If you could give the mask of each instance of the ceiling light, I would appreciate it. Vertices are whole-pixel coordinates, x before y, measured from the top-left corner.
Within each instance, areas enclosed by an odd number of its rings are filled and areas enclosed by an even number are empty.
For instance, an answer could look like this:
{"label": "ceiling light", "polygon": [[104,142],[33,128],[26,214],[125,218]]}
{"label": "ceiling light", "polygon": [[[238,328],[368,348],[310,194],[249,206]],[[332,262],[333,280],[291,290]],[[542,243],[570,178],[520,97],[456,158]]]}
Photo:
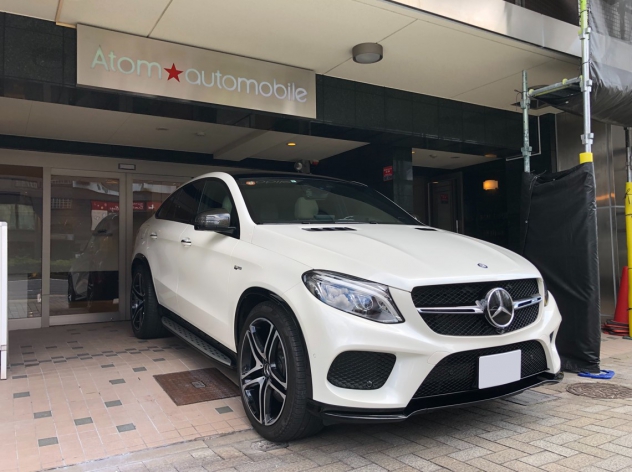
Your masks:
{"label": "ceiling light", "polygon": [[196,136],[201,137],[206,136],[206,132],[200,131],[195,133]]}
{"label": "ceiling light", "polygon": [[296,146],[296,143],[294,142],[289,142],[288,141],[287,146]]}
{"label": "ceiling light", "polygon": [[379,62],[383,57],[383,48],[380,44],[374,43],[362,43],[353,47],[352,52],[354,62],[362,64],[370,64]]}
{"label": "ceiling light", "polygon": [[415,151],[413,149],[412,154],[415,154]]}
{"label": "ceiling light", "polygon": [[487,180],[483,182],[483,189],[487,191],[496,190],[498,189],[498,181],[496,180]]}
{"label": "ceiling light", "polygon": [[488,153],[484,154],[484,157],[489,158],[495,158],[498,156],[495,154],[491,153]]}
{"label": "ceiling light", "polygon": [[157,127],[156,130],[159,131],[166,131],[169,129],[165,127]]}

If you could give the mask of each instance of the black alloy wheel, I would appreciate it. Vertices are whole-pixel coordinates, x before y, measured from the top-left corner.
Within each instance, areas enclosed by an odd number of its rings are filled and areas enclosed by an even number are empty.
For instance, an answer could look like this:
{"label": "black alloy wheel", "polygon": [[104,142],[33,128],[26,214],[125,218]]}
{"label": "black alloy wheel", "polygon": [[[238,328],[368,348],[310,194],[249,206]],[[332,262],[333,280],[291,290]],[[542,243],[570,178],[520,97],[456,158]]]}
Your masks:
{"label": "black alloy wheel", "polygon": [[241,387],[243,396],[252,416],[262,425],[269,426],[275,423],[283,412],[287,395],[287,361],[284,345],[277,330],[271,322],[264,318],[258,318],[251,323],[247,329],[241,354]]}
{"label": "black alloy wheel", "polygon": [[289,310],[277,303],[266,301],[255,306],[243,323],[239,340],[238,353],[238,368],[242,401],[246,414],[254,428],[259,434],[270,441],[281,442],[302,438],[316,433],[323,427],[322,420],[308,411],[308,404],[311,394],[311,373],[307,351],[297,320]]}
{"label": "black alloy wheel", "polygon": [[141,330],[145,317],[145,293],[143,275],[141,271],[137,271],[134,275],[131,291],[131,321],[134,331],[137,332]]}
{"label": "black alloy wheel", "polygon": [[144,263],[136,263],[133,268],[132,275],[132,284],[130,292],[130,312],[131,324],[134,335],[140,339],[148,339],[167,336],[170,334],[162,324],[160,308],[157,299],[154,288],[153,281],[149,267]]}

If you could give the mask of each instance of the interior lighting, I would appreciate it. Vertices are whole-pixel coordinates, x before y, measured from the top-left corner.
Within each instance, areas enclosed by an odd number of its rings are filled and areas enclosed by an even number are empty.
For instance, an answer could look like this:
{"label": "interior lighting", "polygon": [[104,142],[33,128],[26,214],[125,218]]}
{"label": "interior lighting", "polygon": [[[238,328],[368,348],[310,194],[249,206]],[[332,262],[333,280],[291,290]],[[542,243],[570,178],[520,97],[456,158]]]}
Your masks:
{"label": "interior lighting", "polygon": [[383,56],[383,48],[381,44],[375,43],[362,43],[353,47],[352,52],[354,62],[362,64],[371,64],[376,63],[382,60]]}
{"label": "interior lighting", "polygon": [[288,141],[287,146],[296,146],[296,143],[294,142],[289,142]]}
{"label": "interior lighting", "polygon": [[496,180],[487,180],[483,182],[483,189],[487,191],[497,190],[498,188],[498,181]]}
{"label": "interior lighting", "polygon": [[484,154],[484,157],[489,158],[495,158],[498,156],[495,154],[491,153],[488,153]]}

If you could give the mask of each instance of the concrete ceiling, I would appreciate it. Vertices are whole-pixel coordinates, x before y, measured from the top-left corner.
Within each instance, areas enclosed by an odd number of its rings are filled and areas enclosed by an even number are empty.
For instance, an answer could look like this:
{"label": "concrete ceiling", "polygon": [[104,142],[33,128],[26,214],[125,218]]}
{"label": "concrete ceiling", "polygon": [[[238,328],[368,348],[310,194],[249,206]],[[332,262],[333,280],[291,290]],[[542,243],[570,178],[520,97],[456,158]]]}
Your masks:
{"label": "concrete ceiling", "polygon": [[[297,135],[272,131],[262,131],[239,127],[144,115],[134,114],[7,98],[0,98],[0,134],[24,136],[53,139],[184,151],[213,154],[215,158],[237,161],[250,157],[283,161],[320,160],[365,145],[361,142]],[[294,142],[296,146],[288,146],[287,142]]]}
{"label": "concrete ceiling", "polygon": [[[514,111],[515,91],[521,87],[520,73],[524,68],[529,71],[531,84],[547,84],[578,75],[579,59],[413,9],[396,6],[377,0],[108,0],[0,0],[0,10],[42,18],[72,25],[79,23],[310,69],[321,74]],[[380,42],[384,47],[384,60],[377,64],[360,66],[351,60],[351,47],[362,42]],[[549,107],[538,113],[554,111]]]}
{"label": "concrete ceiling", "polygon": [[423,167],[436,168],[451,170],[491,161],[496,160],[496,156],[490,155],[486,156],[476,155],[421,149],[414,149],[412,158],[414,166],[419,166]]}

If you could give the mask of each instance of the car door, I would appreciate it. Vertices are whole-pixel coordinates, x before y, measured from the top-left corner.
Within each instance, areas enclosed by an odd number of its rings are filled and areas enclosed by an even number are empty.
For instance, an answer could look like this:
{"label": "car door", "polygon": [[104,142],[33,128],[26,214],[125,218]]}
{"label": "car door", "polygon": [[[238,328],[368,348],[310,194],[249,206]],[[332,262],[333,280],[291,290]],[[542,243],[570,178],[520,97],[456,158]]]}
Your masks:
{"label": "car door", "polygon": [[199,203],[201,183],[197,181],[181,187],[164,202],[147,232],[148,243],[147,248],[147,255],[151,269],[157,296],[159,303],[166,308],[176,313],[180,312],[177,301],[178,275],[178,265],[183,246],[181,235],[187,228],[191,228]]}
{"label": "car door", "polygon": [[225,345],[230,345],[234,336],[232,318],[228,296],[231,272],[235,270],[231,255],[239,240],[239,225],[238,216],[229,189],[221,179],[210,178],[204,180],[198,212],[221,208],[225,208],[231,216],[231,225],[236,228],[232,235],[209,231],[199,231],[190,226],[181,234],[181,239],[187,242],[187,246],[181,247],[179,265],[178,303],[181,311],[180,315],[192,324]]}

